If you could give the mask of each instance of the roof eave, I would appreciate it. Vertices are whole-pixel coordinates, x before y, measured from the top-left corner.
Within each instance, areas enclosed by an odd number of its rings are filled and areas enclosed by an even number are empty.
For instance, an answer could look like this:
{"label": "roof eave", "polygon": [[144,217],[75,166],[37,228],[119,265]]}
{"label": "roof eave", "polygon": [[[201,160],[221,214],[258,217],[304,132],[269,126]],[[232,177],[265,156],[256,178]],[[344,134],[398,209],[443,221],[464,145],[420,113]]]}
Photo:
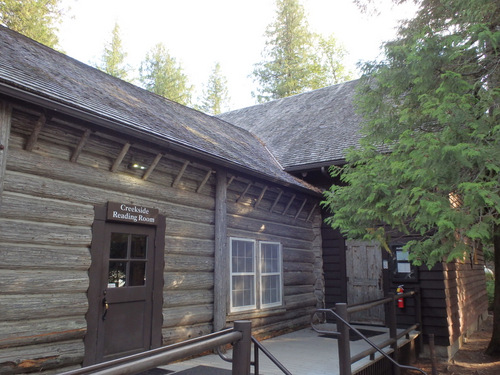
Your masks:
{"label": "roof eave", "polygon": [[315,190],[299,184],[296,185],[286,181],[276,178],[218,156],[200,151],[186,145],[156,135],[148,132],[133,128],[126,123],[110,119],[91,112],[86,111],[76,107],[68,105],[42,95],[32,92],[0,82],[0,94],[1,94],[39,106],[48,108],[53,111],[70,116],[116,131],[147,141],[153,141],[160,146],[192,156],[206,160],[214,164],[227,168],[243,172],[257,178],[285,186],[298,189],[306,193],[319,196],[320,194]]}

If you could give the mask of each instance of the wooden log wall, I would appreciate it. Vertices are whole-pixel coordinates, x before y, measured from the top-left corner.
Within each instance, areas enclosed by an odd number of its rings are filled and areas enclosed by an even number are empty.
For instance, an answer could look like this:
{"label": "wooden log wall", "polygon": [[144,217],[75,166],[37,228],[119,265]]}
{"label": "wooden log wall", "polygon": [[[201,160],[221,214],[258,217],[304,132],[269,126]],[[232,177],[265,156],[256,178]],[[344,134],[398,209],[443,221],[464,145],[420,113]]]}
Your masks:
{"label": "wooden log wall", "polygon": [[[316,308],[323,306],[324,294],[321,247],[321,219],[319,209],[313,201],[307,202],[307,197],[291,192],[270,189],[241,180],[231,182],[228,188],[228,236],[281,243],[283,253],[284,306],[273,309],[258,311],[230,313],[228,320],[251,319],[254,334],[261,337],[268,337],[308,325],[311,312]],[[256,204],[259,209],[255,209]]]}
{"label": "wooden log wall", "polygon": [[[213,331],[214,308],[215,194],[216,188],[214,167],[200,161],[159,149],[153,145],[113,135],[91,125],[16,104],[13,108],[7,160],[2,180],[3,190],[0,211],[0,264],[2,296],[0,307],[0,373],[49,372],[81,366],[84,354],[83,337],[86,331],[88,272],[90,265],[91,226],[94,219],[94,206],[111,201],[124,202],[158,208],[166,217],[165,258],[163,301],[163,343],[167,344]],[[317,199],[296,193],[291,190],[228,173],[228,234],[253,238],[259,232],[259,238],[282,242],[284,256],[285,308],[279,311],[257,313],[254,324],[263,331],[279,332],[286,327],[307,325],[309,312],[322,301],[321,243]],[[146,169],[131,169],[132,162],[144,165]]]}
{"label": "wooden log wall", "polygon": [[[418,283],[406,283],[405,288],[411,290],[418,285],[421,293],[424,342],[427,342],[427,335],[432,332],[435,336],[436,352],[440,357],[451,358],[461,345],[463,340],[469,333],[474,331],[486,316],[487,312],[487,302],[484,269],[484,263],[481,253],[476,262],[468,260],[461,262],[445,263],[437,264],[429,271],[424,265],[418,269]],[[415,305],[413,299],[405,299],[405,309],[398,311],[398,322],[408,326],[414,323]],[[396,288],[397,284],[391,284],[392,290]]]}

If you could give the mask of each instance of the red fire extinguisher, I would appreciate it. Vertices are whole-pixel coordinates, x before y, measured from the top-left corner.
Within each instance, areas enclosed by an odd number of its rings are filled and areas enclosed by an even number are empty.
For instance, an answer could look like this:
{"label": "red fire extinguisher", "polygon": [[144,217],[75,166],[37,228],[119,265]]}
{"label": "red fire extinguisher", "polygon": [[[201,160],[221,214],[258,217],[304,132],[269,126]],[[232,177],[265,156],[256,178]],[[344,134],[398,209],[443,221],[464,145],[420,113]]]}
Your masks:
{"label": "red fire extinguisher", "polygon": [[[404,308],[404,298],[400,297],[397,300],[398,307],[400,308]],[[403,294],[404,292],[404,285],[399,285],[396,291],[398,295]]]}

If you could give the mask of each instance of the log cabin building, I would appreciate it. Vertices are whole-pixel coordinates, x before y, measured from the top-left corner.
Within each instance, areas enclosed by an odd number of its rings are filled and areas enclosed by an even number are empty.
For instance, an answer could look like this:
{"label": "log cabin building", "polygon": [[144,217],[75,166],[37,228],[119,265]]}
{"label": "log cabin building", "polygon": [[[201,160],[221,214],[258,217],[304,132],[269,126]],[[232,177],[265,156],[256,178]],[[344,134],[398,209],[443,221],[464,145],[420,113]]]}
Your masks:
{"label": "log cabin building", "polygon": [[252,319],[254,335],[271,335],[309,324],[310,313],[322,303],[322,270],[319,199],[321,190],[285,172],[261,141],[246,130],[178,104],[110,76],[0,26],[0,323],[0,374],[68,370],[223,329],[237,319]]}
{"label": "log cabin building", "polygon": [[[0,29],[0,332],[0,373],[59,372],[146,350],[222,329],[238,319],[251,319],[254,335],[265,337],[306,326],[314,309],[340,302],[355,303],[360,290],[351,280],[363,278],[366,285],[376,284],[380,296],[399,283],[390,270],[398,264],[371,244],[347,243],[341,235],[322,224],[321,191],[331,182],[324,168],[342,162],[345,148],[356,144],[359,122],[351,106],[355,81],[215,117],[198,112],[110,76],[1,26]],[[481,258],[471,263],[444,265],[430,271],[418,270],[417,284],[424,298],[424,329],[440,332],[438,343],[448,354],[486,310]],[[376,257],[366,262],[367,269],[351,266],[367,255]],[[264,134],[251,124],[267,123],[271,133]],[[362,298],[373,298],[374,293],[361,293]],[[376,321],[384,318],[380,315],[366,318]]]}

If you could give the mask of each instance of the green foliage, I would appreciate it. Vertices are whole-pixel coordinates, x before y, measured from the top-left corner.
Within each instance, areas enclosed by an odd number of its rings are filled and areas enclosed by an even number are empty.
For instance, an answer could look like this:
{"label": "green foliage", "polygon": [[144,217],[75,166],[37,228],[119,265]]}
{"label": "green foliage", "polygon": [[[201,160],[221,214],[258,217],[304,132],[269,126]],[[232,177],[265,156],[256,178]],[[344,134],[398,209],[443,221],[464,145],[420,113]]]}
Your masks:
{"label": "green foliage", "polygon": [[265,33],[266,45],[263,54],[264,61],[255,64],[253,74],[255,80],[260,86],[256,95],[259,102],[263,102],[286,97],[349,79],[350,73],[346,72],[341,62],[345,54],[345,50],[337,43],[333,36],[323,38],[310,32],[303,6],[296,0],[276,0],[276,18],[267,28]]}
{"label": "green foliage", "polygon": [[151,49],[146,55],[145,59],[141,64],[139,71],[140,76],[139,79],[146,89],[157,94],[184,105],[190,105],[192,96],[193,86],[189,85],[187,76],[183,72],[181,65],[177,63],[176,59],[169,54],[164,45],[160,43]]}
{"label": "green foliage", "polygon": [[486,288],[488,300],[488,310],[493,310],[494,302],[495,287],[495,283],[494,280],[487,280],[486,283]]}
{"label": "green foliage", "polygon": [[0,24],[1,24],[26,36],[52,48],[56,48],[59,41],[57,35],[57,26],[61,21],[63,11],[60,5],[61,0],[0,0]]}
{"label": "green foliage", "polygon": [[350,238],[378,239],[389,241],[398,236],[414,236],[405,247],[414,263],[432,265],[443,260],[449,261],[460,258],[478,246],[491,246],[495,232],[500,226],[500,121],[499,108],[500,98],[498,61],[500,42],[499,11],[494,0],[454,1],[449,0],[423,0],[418,15],[400,30],[398,39],[385,45],[386,60],[367,64],[358,96],[358,106],[365,119],[361,148],[349,151],[347,166],[331,171],[341,177],[344,186],[333,186],[325,195],[324,205],[333,213],[327,222],[340,229]]}
{"label": "green foliage", "polygon": [[102,56],[101,63],[96,65],[97,68],[111,75],[124,80],[128,80],[127,79],[129,68],[125,63],[126,55],[128,54],[123,51],[122,41],[120,35],[120,31],[119,26],[116,22],[112,32],[112,37],[111,41],[107,43],[104,49],[104,52]]}
{"label": "green foliage", "polygon": [[207,84],[203,89],[203,91],[200,105],[196,106],[197,109],[209,114],[214,115],[219,114],[225,111],[229,110],[229,105],[230,99],[228,90],[226,77],[222,75],[220,63],[216,63],[208,80]]}

